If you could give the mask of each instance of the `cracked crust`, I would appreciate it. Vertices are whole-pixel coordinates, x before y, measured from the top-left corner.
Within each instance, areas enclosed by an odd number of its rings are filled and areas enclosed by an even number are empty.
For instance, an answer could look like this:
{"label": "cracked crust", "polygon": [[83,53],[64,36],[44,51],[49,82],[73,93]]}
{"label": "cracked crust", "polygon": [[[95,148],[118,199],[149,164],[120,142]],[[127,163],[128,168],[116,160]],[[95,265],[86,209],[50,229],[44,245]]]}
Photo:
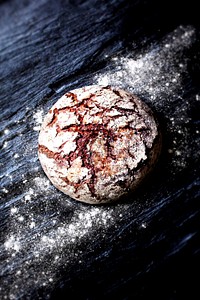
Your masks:
{"label": "cracked crust", "polygon": [[117,200],[130,191],[135,189],[150,170],[155,163],[160,152],[161,139],[157,124],[150,108],[135,96],[121,89],[108,86],[99,86],[95,85],[77,89],[67,93],[58,100],[48,113],[44,120],[39,136],[39,142],[38,153],[41,164],[46,174],[53,184],[60,190],[71,197],[77,200],[93,204],[107,203]]}

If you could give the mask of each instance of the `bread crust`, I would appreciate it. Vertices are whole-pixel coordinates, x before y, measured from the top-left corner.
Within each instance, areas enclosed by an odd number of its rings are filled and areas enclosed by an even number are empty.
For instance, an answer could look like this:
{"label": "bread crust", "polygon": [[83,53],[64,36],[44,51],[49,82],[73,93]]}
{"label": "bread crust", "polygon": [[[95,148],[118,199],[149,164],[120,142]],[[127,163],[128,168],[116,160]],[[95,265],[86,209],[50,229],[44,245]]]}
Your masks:
{"label": "bread crust", "polygon": [[42,125],[39,137],[38,156],[45,173],[53,184],[64,193],[76,200],[92,204],[99,204],[112,202],[117,200],[136,188],[151,170],[156,162],[160,153],[161,147],[161,135],[158,124],[150,108],[141,100],[136,96],[119,88],[108,86],[102,86],[94,85],[84,87],[70,91],[64,95],[55,103],[46,116]]}

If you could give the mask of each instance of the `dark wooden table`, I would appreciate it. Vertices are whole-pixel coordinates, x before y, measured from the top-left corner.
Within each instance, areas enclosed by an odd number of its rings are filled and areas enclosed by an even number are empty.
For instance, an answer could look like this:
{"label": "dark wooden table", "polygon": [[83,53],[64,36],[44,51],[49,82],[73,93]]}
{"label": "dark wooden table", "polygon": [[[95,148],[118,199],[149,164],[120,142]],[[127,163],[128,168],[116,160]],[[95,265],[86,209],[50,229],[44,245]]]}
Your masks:
{"label": "dark wooden table", "polygon": [[[199,299],[200,209],[199,169],[200,101],[200,35],[197,4],[175,1],[87,0],[28,1],[6,0],[0,2],[0,203],[0,299],[169,299]],[[37,138],[42,118],[60,96],[70,89],[91,84],[102,84],[119,86],[135,93],[148,103],[157,115],[163,132],[163,150],[157,167],[141,188],[122,202],[107,206],[92,206],[76,202],[55,189],[44,175],[37,156]]]}

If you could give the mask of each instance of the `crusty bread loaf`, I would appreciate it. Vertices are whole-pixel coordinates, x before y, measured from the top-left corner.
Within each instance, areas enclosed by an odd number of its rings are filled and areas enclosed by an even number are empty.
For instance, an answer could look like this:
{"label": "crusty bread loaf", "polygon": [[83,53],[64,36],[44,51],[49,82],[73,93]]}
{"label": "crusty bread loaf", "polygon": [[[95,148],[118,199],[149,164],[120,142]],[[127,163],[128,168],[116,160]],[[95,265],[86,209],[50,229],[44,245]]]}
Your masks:
{"label": "crusty bread loaf", "polygon": [[136,96],[119,88],[107,86],[99,86],[96,85],[84,87],[70,91],[61,97],[50,110],[44,120],[39,136],[39,158],[42,166],[46,174],[54,185],[60,190],[71,197],[77,200],[93,204],[108,203],[117,200],[129,192],[135,189],[151,169],[155,163],[160,152],[161,138],[157,123],[150,108]]}

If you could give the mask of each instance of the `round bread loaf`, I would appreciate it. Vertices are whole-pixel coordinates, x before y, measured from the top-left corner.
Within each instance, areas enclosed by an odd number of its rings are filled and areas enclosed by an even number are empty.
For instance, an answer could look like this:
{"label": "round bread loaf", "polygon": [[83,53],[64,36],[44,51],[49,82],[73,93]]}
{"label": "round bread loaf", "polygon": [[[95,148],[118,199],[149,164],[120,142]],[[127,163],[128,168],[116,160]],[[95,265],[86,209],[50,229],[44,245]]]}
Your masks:
{"label": "round bread loaf", "polygon": [[150,108],[136,96],[119,88],[107,86],[100,86],[95,85],[79,88],[68,92],[64,95],[55,103],[46,116],[43,122],[39,136],[39,146],[38,153],[40,161],[45,173],[53,184],[60,190],[74,199],[88,203],[95,204],[108,203],[117,200],[129,192],[134,190],[150,171],[157,160],[161,146],[161,137],[157,123]]}

